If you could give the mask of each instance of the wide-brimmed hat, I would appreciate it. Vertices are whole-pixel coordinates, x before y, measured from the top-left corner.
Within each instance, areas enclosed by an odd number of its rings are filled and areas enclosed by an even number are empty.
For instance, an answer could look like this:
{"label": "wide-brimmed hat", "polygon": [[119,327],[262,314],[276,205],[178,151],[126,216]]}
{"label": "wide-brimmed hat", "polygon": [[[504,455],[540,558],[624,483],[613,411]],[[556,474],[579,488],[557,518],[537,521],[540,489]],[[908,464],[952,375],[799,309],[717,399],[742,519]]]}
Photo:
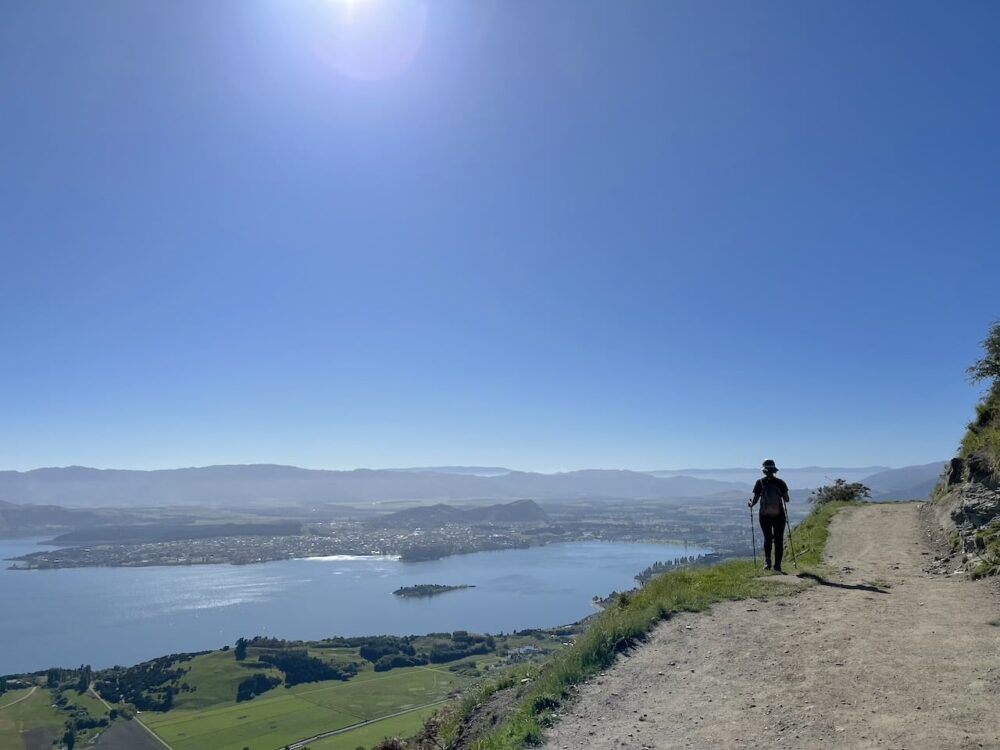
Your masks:
{"label": "wide-brimmed hat", "polygon": [[762,469],[766,472],[778,472],[778,467],[773,459],[766,459],[762,465]]}

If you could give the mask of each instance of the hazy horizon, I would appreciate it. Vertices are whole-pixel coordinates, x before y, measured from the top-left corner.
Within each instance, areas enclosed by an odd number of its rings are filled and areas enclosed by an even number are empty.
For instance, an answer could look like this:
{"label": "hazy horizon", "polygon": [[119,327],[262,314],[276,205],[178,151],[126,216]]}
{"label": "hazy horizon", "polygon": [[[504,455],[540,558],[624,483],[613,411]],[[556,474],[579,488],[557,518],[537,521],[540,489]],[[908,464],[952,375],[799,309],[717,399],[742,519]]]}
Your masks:
{"label": "hazy horizon", "polygon": [[[586,471],[623,471],[646,474],[661,472],[760,471],[760,467],[751,465],[735,466],[722,466],[637,468],[617,466],[580,466],[567,468],[535,469],[510,466],[451,463],[447,465],[427,466],[414,464],[407,466],[323,466],[267,461],[256,462],[206,463],[186,465],[142,466],[66,464],[45,464],[23,468],[0,466],[0,471],[11,471],[23,473],[45,469],[61,469],[80,468],[104,471],[162,471],[224,467],[270,466],[311,470],[344,472],[355,471],[427,471],[457,469],[500,469],[513,472],[552,474]],[[866,462],[853,465],[828,465],[816,464],[797,466],[779,464],[779,472],[821,469],[895,469],[947,462],[946,458],[937,461],[923,461],[892,465],[886,463]]]}

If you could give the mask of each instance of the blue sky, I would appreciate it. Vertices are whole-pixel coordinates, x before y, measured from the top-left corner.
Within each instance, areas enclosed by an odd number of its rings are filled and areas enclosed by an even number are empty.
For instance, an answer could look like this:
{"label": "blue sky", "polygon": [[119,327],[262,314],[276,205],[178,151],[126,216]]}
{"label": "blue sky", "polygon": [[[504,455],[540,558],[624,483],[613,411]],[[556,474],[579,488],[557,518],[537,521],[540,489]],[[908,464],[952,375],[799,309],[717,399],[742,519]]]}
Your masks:
{"label": "blue sky", "polygon": [[122,0],[88,3],[17,0],[0,5],[0,416],[0,469],[75,464],[132,469],[259,461],[336,468],[439,464],[499,464],[534,470],[754,465],[772,455],[784,465],[918,464],[951,456],[979,393],[963,376],[990,322],[1000,316],[999,6],[995,3],[605,2],[562,1],[219,0],[210,3]]}

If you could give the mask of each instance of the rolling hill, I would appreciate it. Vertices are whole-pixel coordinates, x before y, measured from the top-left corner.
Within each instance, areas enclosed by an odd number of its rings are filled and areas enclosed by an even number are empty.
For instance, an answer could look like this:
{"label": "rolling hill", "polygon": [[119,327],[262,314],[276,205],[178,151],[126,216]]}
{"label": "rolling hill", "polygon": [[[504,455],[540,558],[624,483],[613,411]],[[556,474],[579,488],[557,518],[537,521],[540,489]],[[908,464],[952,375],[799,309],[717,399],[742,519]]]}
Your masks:
{"label": "rolling hill", "polygon": [[407,509],[378,518],[370,523],[385,528],[408,528],[420,526],[426,527],[441,526],[453,523],[475,524],[484,523],[529,523],[545,521],[548,517],[544,510],[532,500],[519,500],[510,503],[470,508],[458,508],[444,504],[438,504]]}

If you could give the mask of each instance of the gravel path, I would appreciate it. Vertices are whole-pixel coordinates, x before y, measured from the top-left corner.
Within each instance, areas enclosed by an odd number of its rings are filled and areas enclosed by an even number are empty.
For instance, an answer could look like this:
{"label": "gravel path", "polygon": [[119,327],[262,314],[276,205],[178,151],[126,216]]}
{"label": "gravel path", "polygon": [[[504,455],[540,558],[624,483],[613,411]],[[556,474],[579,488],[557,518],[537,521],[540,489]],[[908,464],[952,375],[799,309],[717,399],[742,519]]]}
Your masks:
{"label": "gravel path", "polygon": [[1000,748],[1000,594],[995,583],[924,572],[935,554],[918,504],[872,504],[840,513],[833,521],[826,559],[837,575],[799,595],[765,601],[749,600],[716,605],[710,614],[681,615],[662,624],[647,643],[600,678],[581,687],[577,700],[547,736],[546,750],[597,750],[617,748],[886,748],[913,750]]}

